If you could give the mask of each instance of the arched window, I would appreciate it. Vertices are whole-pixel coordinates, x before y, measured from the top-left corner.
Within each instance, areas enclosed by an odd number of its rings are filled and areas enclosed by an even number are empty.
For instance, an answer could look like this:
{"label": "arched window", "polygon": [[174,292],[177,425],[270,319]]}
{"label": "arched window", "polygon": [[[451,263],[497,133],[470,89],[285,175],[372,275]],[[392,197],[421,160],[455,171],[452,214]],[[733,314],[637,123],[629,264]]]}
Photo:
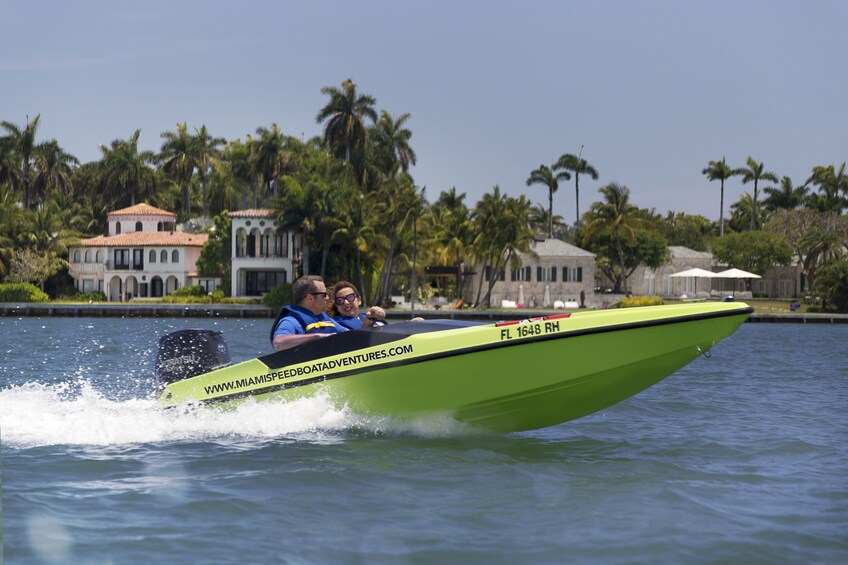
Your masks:
{"label": "arched window", "polygon": [[75,250],[73,257],[73,262],[75,263],[79,263],[80,261],[81,255],[80,250]]}
{"label": "arched window", "polygon": [[96,262],[99,263],[103,263],[104,261],[105,254],[104,250],[101,249],[96,252]]}
{"label": "arched window", "polygon": [[171,258],[171,262],[174,263],[178,263],[179,261],[179,254],[178,250],[173,250],[172,253]]}
{"label": "arched window", "polygon": [[118,220],[118,222],[116,222],[115,231],[116,234],[121,234],[121,224]]}
{"label": "arched window", "polygon": [[85,263],[91,263],[92,259],[92,251],[90,250],[86,250],[85,252],[84,259]]}
{"label": "arched window", "polygon": [[138,221],[137,221],[135,225],[135,231],[137,232],[141,232],[142,230],[142,222]]}
{"label": "arched window", "polygon": [[156,251],[154,250],[150,250],[149,255],[149,263],[156,263]]}
{"label": "arched window", "polygon": [[167,263],[167,256],[168,258],[167,252],[166,250],[162,250],[160,254],[160,262],[163,263]]}
{"label": "arched window", "polygon": [[163,222],[161,222],[161,221],[157,223],[157,231],[159,232],[164,231]]}

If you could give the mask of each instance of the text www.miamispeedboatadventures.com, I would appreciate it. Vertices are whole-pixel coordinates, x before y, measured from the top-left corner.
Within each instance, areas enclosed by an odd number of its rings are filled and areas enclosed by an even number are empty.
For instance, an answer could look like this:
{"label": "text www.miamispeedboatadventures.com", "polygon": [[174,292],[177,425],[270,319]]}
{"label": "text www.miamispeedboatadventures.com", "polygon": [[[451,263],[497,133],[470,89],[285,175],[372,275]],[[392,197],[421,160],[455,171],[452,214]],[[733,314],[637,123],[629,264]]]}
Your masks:
{"label": "text www.miamispeedboatadventures.com", "polygon": [[292,368],[287,368],[265,374],[243,378],[215,385],[205,386],[204,390],[206,394],[215,394],[254,386],[260,384],[268,384],[280,380],[329,371],[339,368],[346,368],[359,364],[397,356],[413,354],[413,344],[404,345],[366,353],[358,353],[337,359],[317,361],[310,364]]}

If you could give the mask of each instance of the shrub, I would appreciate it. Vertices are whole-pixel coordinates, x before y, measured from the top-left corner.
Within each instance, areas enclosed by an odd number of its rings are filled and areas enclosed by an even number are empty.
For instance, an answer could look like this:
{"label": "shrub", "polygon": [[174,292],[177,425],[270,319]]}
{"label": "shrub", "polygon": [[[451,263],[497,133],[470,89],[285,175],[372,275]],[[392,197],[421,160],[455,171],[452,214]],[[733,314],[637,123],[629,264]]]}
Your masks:
{"label": "shrub", "polygon": [[616,306],[621,308],[648,306],[655,306],[664,304],[662,297],[637,296],[635,297],[627,297],[621,300]]}
{"label": "shrub", "polygon": [[2,283],[0,286],[0,302],[45,302],[49,301],[48,295],[42,291],[36,286],[30,283]]}
{"label": "shrub", "polygon": [[69,301],[76,302],[106,302],[106,295],[102,292],[97,291],[95,292],[79,292],[68,298]]}
{"label": "shrub", "polygon": [[270,309],[275,312],[279,310],[283,306],[291,304],[292,300],[292,284],[283,284],[274,288],[269,292],[263,296],[261,302]]}
{"label": "shrub", "polygon": [[203,297],[209,295],[205,288],[199,285],[194,286],[186,286],[178,289],[173,292],[168,296],[177,297]]}

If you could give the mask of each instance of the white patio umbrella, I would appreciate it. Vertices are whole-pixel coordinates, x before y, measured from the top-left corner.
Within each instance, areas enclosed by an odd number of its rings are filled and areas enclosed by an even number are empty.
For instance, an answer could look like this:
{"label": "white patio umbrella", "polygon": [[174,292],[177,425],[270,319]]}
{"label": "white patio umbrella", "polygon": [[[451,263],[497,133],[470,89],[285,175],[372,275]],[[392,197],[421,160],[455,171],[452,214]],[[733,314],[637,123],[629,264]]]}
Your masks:
{"label": "white patio umbrella", "polygon": [[671,274],[670,277],[675,278],[696,278],[695,292],[697,293],[697,278],[712,278],[718,276],[714,272],[699,268],[692,268],[677,273]]}
{"label": "white patio umbrella", "polygon": [[546,285],[544,290],[543,301],[543,307],[548,308],[552,307],[551,306],[550,289],[550,285]]}
{"label": "white patio umbrella", "polygon": [[519,291],[517,304],[520,308],[524,306],[524,288],[522,283],[520,286],[519,284]]}
{"label": "white patio umbrella", "polygon": [[[715,274],[715,278],[742,279],[758,279],[763,278],[759,275],[735,268],[731,268]],[[734,283],[733,289],[733,293],[735,297],[735,289],[736,285]]]}

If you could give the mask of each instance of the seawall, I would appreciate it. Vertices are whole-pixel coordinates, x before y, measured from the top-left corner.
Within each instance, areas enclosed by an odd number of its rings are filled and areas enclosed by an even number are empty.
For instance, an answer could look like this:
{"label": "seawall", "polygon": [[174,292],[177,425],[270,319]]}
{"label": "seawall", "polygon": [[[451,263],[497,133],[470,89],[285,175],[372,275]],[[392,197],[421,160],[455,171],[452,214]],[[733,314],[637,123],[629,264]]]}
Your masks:
{"label": "seawall", "polygon": [[[217,304],[190,304],[82,303],[0,303],[0,315],[16,317],[46,317],[55,316],[78,317],[172,317],[207,318],[211,317],[232,318],[273,318],[276,313],[261,305]],[[458,319],[487,321],[510,320],[551,315],[551,310],[507,309],[499,310],[416,310],[413,314],[432,319]],[[848,314],[781,313],[755,314],[749,318],[748,323],[781,323],[826,324],[848,323]],[[386,315],[391,321],[402,321],[412,316],[413,312],[402,310],[389,310]]]}

